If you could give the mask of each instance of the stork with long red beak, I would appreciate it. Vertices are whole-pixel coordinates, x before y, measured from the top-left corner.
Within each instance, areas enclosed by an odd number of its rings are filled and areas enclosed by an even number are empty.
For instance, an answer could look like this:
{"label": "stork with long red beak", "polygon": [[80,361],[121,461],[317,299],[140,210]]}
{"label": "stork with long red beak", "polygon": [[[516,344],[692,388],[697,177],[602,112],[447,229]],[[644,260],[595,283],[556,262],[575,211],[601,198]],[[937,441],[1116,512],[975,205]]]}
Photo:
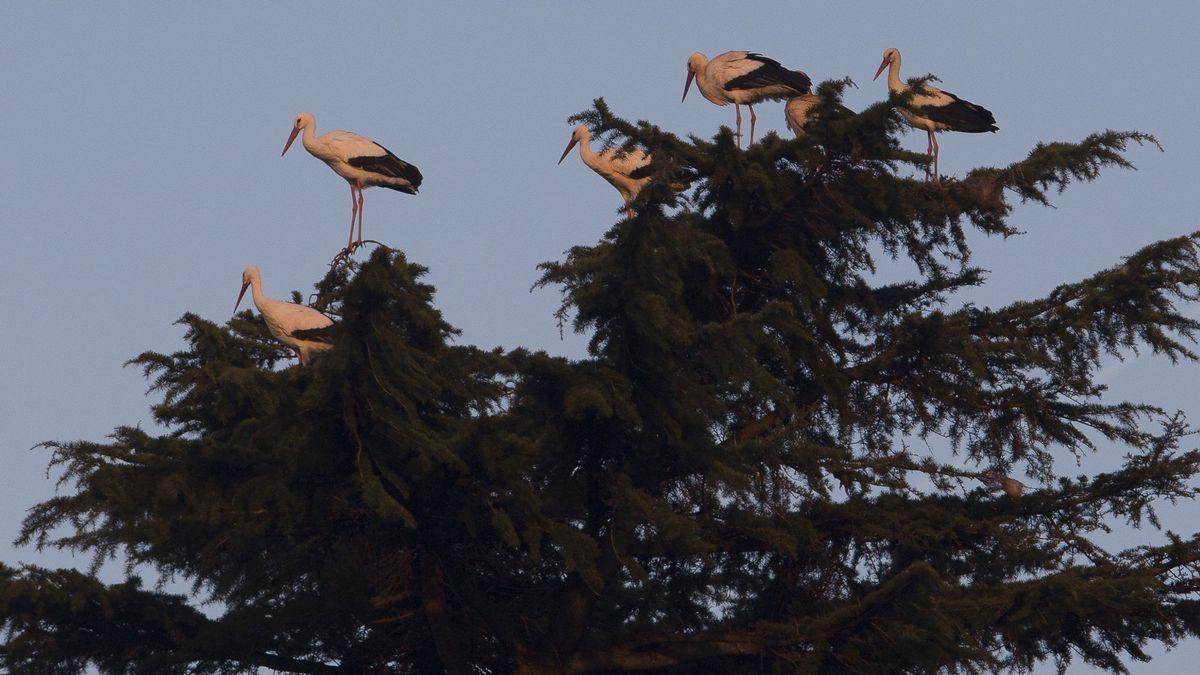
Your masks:
{"label": "stork with long red beak", "polygon": [[[286,153],[299,134],[303,133],[303,145],[308,152],[324,162],[336,173],[349,182],[352,200],[352,216],[346,253],[362,245],[363,191],[366,187],[379,186],[415,195],[423,178],[417,167],[401,160],[381,145],[355,133],[343,131],[332,131],[320,136],[315,135],[315,119],[310,113],[300,113],[296,118],[293,129],[280,156]],[[356,218],[358,226],[358,238],[353,238]]]}
{"label": "stork with long red beak", "polygon": [[248,288],[252,288],[252,297],[273,336],[296,351],[300,365],[307,365],[310,352],[327,350],[333,347],[331,327],[333,323],[326,315],[312,308],[267,297],[262,291],[259,269],[249,265],[243,272],[241,289],[235,304],[235,313]]}
{"label": "stork with long red beak", "polygon": [[651,158],[647,153],[636,149],[619,153],[616,148],[609,148],[597,153],[590,148],[590,129],[585,125],[579,125],[573,130],[570,140],[558,162],[559,165],[578,143],[581,161],[616,188],[624,200],[626,217],[633,215],[629,205],[644,186],[650,181],[650,177],[634,178],[632,173],[650,164]]}
{"label": "stork with long red beak", "polygon": [[[928,85],[922,85],[899,110],[911,126],[926,130],[928,138],[927,155],[933,158],[933,174],[935,181],[939,180],[937,131],[947,130],[971,133],[994,132],[998,130],[993,114],[983,107],[961,99],[953,94]],[[896,48],[888,48],[883,54],[883,59],[873,79],[877,79],[884,69],[888,69],[888,88],[894,94],[903,94],[913,88],[901,81],[899,75],[901,56]],[[927,167],[927,180],[930,175]]]}
{"label": "stork with long red beak", "polygon": [[752,105],[764,100],[780,100],[811,92],[811,80],[805,73],[784,68],[779,62],[761,55],[744,51],[730,51],[718,55],[710,61],[704,54],[697,52],[690,56],[687,63],[687,76],[682,100],[686,99],[691,84],[694,78],[702,95],[712,103],[722,106],[734,103],[736,116],[736,136],[740,148],[741,136],[741,120],[740,105],[745,104],[749,108],[751,119],[750,143],[753,144],[756,116]]}

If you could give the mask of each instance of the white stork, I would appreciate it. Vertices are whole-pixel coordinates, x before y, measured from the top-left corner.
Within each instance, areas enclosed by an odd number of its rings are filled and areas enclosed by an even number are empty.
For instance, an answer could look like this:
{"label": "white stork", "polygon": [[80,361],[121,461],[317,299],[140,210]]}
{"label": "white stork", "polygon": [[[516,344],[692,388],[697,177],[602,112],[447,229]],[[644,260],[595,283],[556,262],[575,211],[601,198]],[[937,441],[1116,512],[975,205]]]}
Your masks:
{"label": "white stork", "polygon": [[809,120],[809,114],[820,102],[819,96],[810,93],[801,95],[788,99],[785,105],[785,120],[788,128],[798,137],[805,134],[804,126]]}
{"label": "white stork", "polygon": [[1000,490],[1006,493],[1010,498],[1015,499],[1021,497],[1026,486],[1021,482],[1004,474],[1003,472],[994,469],[983,472],[980,476],[980,480],[992,490]]}
{"label": "white stork", "polygon": [[694,77],[703,96],[712,103],[723,106],[733,102],[735,106],[737,129],[736,134],[740,148],[741,134],[741,122],[740,105],[745,104],[750,109],[751,121],[750,143],[753,143],[756,118],[752,105],[763,100],[777,100],[809,93],[812,81],[805,73],[784,68],[779,62],[761,55],[744,51],[730,51],[721,54],[709,61],[705,55],[698,52],[691,55],[687,62],[687,77],[682,100],[685,99]]}
{"label": "white stork", "polygon": [[[298,135],[303,131],[303,145],[308,152],[323,161],[336,173],[349,182],[352,200],[352,216],[347,251],[362,245],[363,189],[374,185],[415,195],[423,178],[417,167],[401,160],[381,145],[357,134],[345,131],[333,131],[319,136],[315,135],[316,124],[314,116],[305,112],[298,115],[281,156],[286,153]],[[354,239],[355,218],[358,222],[358,238]]]}
{"label": "white stork", "polygon": [[[938,145],[935,132],[947,130],[971,133],[994,132],[998,130],[993,114],[983,107],[961,99],[955,95],[924,84],[921,89],[914,93],[906,104],[899,111],[911,126],[925,130],[928,136],[927,155],[933,157],[933,176],[938,180]],[[883,54],[883,59],[873,79],[877,79],[884,69],[888,68],[888,89],[895,94],[902,94],[910,90],[910,86],[902,82],[899,75],[901,56],[896,48],[888,48]]]}
{"label": "white stork", "polygon": [[[807,123],[820,115],[816,109],[822,101],[817,94],[807,93],[788,99],[785,105],[785,120],[788,128],[798,137],[802,136],[806,133],[804,128]],[[835,107],[838,112],[848,115],[854,114],[851,110],[838,103]]]}
{"label": "white stork", "polygon": [[597,153],[590,148],[590,129],[585,125],[578,125],[572,132],[569,142],[559,160],[558,165],[562,162],[576,144],[579,144],[579,154],[582,161],[589,167],[616,188],[624,200],[626,217],[630,217],[631,213],[629,205],[644,186],[650,181],[650,177],[634,178],[632,174],[636,171],[649,165],[651,158],[647,153],[636,149],[619,153],[616,148],[609,148]]}
{"label": "white stork", "polygon": [[235,313],[248,287],[252,287],[253,302],[262,315],[272,336],[295,350],[301,365],[307,365],[309,352],[329,350],[333,345],[331,333],[328,329],[334,324],[326,315],[312,308],[267,297],[262,291],[259,269],[254,265],[246,267],[242,276],[242,285],[235,307]]}

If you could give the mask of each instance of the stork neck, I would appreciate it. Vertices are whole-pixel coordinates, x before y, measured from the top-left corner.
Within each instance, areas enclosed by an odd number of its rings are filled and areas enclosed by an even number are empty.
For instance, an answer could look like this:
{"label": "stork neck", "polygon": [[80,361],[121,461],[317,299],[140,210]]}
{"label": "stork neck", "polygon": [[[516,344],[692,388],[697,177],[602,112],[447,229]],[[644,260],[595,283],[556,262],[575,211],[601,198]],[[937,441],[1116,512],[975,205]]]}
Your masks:
{"label": "stork neck", "polygon": [[316,144],[315,121],[312,122],[312,123],[304,127],[302,134],[302,142],[305,148],[311,153],[313,152]]}
{"label": "stork neck", "polygon": [[723,90],[712,81],[707,74],[707,68],[708,62],[705,62],[698,70],[696,74],[696,84],[700,91],[703,97],[709,101],[718,105],[725,105],[730,102]]}
{"label": "stork neck", "polygon": [[590,146],[590,135],[585,135],[578,143],[581,160],[589,167],[596,169],[599,162],[599,155],[593,151]]}
{"label": "stork neck", "polygon": [[261,282],[259,277],[255,276],[250,279],[251,285],[252,297],[256,306],[261,310],[264,305],[269,300],[263,293],[261,286]]}
{"label": "stork neck", "polygon": [[902,83],[899,75],[901,58],[898,53],[895,58],[890,63],[888,71],[888,86],[890,91],[895,92],[902,92],[908,88]]}

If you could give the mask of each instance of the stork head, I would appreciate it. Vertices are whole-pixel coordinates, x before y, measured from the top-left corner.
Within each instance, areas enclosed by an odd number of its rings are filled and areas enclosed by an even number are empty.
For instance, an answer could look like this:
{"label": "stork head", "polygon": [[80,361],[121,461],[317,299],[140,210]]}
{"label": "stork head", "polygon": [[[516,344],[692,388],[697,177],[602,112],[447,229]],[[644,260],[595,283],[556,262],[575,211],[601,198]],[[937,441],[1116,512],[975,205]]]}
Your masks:
{"label": "stork head", "polygon": [[236,313],[242,299],[247,289],[254,283],[259,281],[260,277],[259,269],[252,265],[245,268],[242,275],[242,285],[235,306],[234,313]]}
{"label": "stork head", "polygon": [[685,100],[692,81],[697,75],[706,65],[708,60],[706,56],[699,52],[695,52],[688,58],[687,65],[687,74],[683,96],[680,101]]}
{"label": "stork head", "polygon": [[558,165],[562,162],[576,144],[580,142],[586,142],[590,137],[590,130],[586,125],[580,124],[573,129],[569,142],[559,160]]}
{"label": "stork head", "polygon": [[310,113],[302,112],[296,116],[293,129],[281,154],[282,157],[288,150],[300,132],[306,128],[315,128],[315,119]]}
{"label": "stork head", "polygon": [[898,63],[900,59],[900,54],[898,50],[894,48],[888,48],[883,53],[883,59],[873,79],[877,79],[884,70],[893,63]]}

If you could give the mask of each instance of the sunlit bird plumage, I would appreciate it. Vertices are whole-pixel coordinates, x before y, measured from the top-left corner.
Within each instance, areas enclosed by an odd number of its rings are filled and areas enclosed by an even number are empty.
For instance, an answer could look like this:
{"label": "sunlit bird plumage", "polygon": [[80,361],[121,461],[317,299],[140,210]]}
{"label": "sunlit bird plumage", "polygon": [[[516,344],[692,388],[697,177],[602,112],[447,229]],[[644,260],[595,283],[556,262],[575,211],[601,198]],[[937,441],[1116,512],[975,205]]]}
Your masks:
{"label": "sunlit bird plumage", "polygon": [[811,80],[804,72],[787,69],[775,60],[756,53],[741,51],[730,51],[721,54],[710,60],[700,52],[692,53],[687,62],[687,76],[683,96],[684,100],[694,78],[703,97],[715,104],[723,106],[731,103],[735,104],[736,122],[736,133],[739,145],[741,140],[741,123],[740,104],[748,105],[751,117],[751,129],[749,143],[753,143],[756,118],[753,105],[761,101],[786,99],[811,92]]}
{"label": "sunlit bird plumage", "polygon": [[[357,134],[345,131],[333,131],[317,136],[315,119],[310,113],[300,113],[281,155],[286,153],[298,135],[303,132],[302,143],[309,153],[325,162],[333,171],[349,182],[352,200],[352,215],[347,250],[352,250],[363,243],[362,227],[363,213],[363,189],[374,186],[383,187],[415,195],[423,179],[417,167],[400,159],[380,144]],[[358,226],[358,235],[355,241],[354,233],[356,218]]]}
{"label": "sunlit bird plumage", "polygon": [[579,155],[584,164],[597,173],[618,190],[624,200],[626,216],[631,215],[629,205],[641,190],[649,181],[650,177],[634,177],[634,173],[650,164],[651,158],[649,154],[637,149],[621,151],[616,148],[608,148],[596,153],[590,146],[591,132],[586,125],[579,125],[573,130],[570,140],[558,162],[560,165],[577,143],[579,147]]}
{"label": "sunlit bird plumage", "polygon": [[334,323],[327,316],[313,308],[267,297],[262,290],[260,271],[256,266],[249,266],[243,271],[241,288],[235,306],[235,314],[247,289],[251,287],[253,301],[263,317],[271,334],[278,340],[295,350],[301,365],[307,364],[310,352],[329,350],[333,345],[331,328]]}
{"label": "sunlit bird plumage", "polygon": [[[927,155],[933,158],[932,174],[937,181],[939,175],[938,166],[939,149],[935,133],[939,131],[954,131],[970,133],[994,132],[998,130],[993,114],[987,109],[929,85],[922,85],[898,110],[911,126],[927,131]],[[894,94],[900,95],[913,90],[911,86],[900,80],[901,54],[896,48],[888,48],[883,54],[883,59],[874,77],[878,78],[886,67],[888,71],[888,89]]]}

